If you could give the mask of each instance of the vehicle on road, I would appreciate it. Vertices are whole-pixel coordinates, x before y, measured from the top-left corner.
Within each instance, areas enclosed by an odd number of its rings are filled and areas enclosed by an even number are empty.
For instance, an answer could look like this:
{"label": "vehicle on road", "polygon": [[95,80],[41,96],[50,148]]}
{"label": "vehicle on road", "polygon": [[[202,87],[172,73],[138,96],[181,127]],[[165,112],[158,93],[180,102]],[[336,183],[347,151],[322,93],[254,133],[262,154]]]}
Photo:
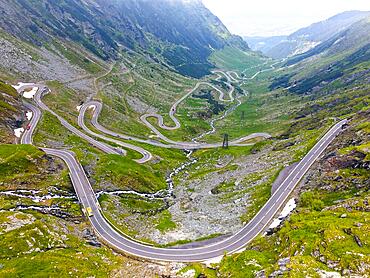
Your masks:
{"label": "vehicle on road", "polygon": [[29,123],[26,127],[26,130],[30,130],[31,129],[31,125]]}
{"label": "vehicle on road", "polygon": [[88,217],[92,217],[93,216],[93,212],[91,207],[87,207],[85,210],[86,214]]}

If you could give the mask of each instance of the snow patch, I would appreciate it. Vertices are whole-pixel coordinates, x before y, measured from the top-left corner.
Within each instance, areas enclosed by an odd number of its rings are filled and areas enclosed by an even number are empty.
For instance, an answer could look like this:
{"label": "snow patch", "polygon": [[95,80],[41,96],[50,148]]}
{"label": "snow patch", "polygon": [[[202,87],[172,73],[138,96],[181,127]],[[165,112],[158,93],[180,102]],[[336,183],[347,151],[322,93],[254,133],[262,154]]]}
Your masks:
{"label": "snow patch", "polygon": [[24,132],[24,128],[17,128],[19,129],[14,129],[14,133],[17,138],[20,138],[23,132]]}
{"label": "snow patch", "polygon": [[304,41],[303,44],[298,47],[297,48],[293,53],[289,55],[289,57],[293,57],[292,56],[304,53],[310,50],[316,46],[321,43],[321,41],[317,42],[313,41]]}
{"label": "snow patch", "polygon": [[193,269],[189,269],[189,270],[183,273],[182,272],[182,277],[187,278],[191,278],[195,277],[196,273],[197,272]]}
{"label": "snow patch", "polygon": [[80,105],[76,107],[77,109],[77,111],[81,111],[80,110],[82,106],[83,105]]}
{"label": "snow patch", "polygon": [[218,264],[222,261],[223,257],[224,256],[220,256],[218,257],[212,258],[208,260],[204,261],[204,265],[205,263],[207,267],[212,267],[212,264]]}
{"label": "snow patch", "polygon": [[16,85],[12,85],[13,88],[17,90],[23,86],[31,86],[34,84],[32,83],[24,83],[20,82]]}
{"label": "snow patch", "polygon": [[323,270],[318,270],[318,274],[319,274],[321,278],[340,278],[342,277],[340,273],[336,272],[331,272]]}
{"label": "snow patch", "polygon": [[270,226],[269,225],[269,229],[273,229],[279,226],[282,221],[296,208],[296,203],[294,198],[293,198],[289,200],[283,209],[278,218],[274,219]]}
{"label": "snow patch", "polygon": [[23,97],[28,99],[32,99],[37,92],[38,91],[38,87],[33,87],[32,90],[28,91],[25,91],[23,95]]}
{"label": "snow patch", "polygon": [[33,112],[31,111],[27,111],[26,113],[26,117],[29,122],[31,120],[33,116]]}
{"label": "snow patch", "polygon": [[91,105],[87,108],[89,109],[93,109],[91,110],[95,111],[96,107],[95,105]]}
{"label": "snow patch", "polygon": [[335,45],[342,41],[344,38],[345,37],[342,37],[338,39],[334,42],[333,46],[334,45]]}

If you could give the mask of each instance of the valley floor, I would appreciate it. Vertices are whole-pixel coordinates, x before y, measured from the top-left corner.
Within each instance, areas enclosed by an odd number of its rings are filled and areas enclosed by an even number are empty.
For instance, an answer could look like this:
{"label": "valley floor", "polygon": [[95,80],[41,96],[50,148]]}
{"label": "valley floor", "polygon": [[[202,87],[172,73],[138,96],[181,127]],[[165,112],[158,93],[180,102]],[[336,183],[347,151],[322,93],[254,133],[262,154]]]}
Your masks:
{"label": "valley floor", "polygon": [[[98,122],[108,129],[144,140],[151,138],[151,143],[128,139],[123,142],[146,149],[154,157],[147,163],[137,163],[132,160],[141,158],[138,153],[129,148],[126,156],[105,154],[86,141],[68,131],[51,112],[45,112],[35,131],[34,141],[37,146],[68,149],[74,151],[96,193],[108,192],[112,194],[100,194],[99,201],[105,216],[121,231],[136,239],[160,246],[182,244],[197,240],[209,240],[234,233],[250,221],[271,195],[274,182],[284,168],[300,160],[338,119],[350,118],[349,128],[335,140],[333,144],[307,174],[293,194],[299,205],[290,217],[267,235],[257,238],[242,253],[224,257],[222,261],[211,268],[196,264],[157,264],[140,261],[118,255],[98,241],[82,213],[64,164],[31,146],[21,145],[1,145],[0,214],[1,221],[0,236],[4,252],[0,257],[0,273],[4,276],[26,276],[36,269],[50,275],[61,272],[77,276],[81,273],[103,277],[107,275],[120,277],[137,271],[138,277],[154,277],[158,274],[189,277],[203,273],[208,277],[241,277],[290,275],[294,277],[326,275],[331,272],[347,275],[368,275],[370,268],[369,242],[363,235],[369,232],[369,128],[368,85],[350,86],[343,91],[319,94],[314,98],[310,95],[295,94],[283,89],[269,89],[271,78],[278,74],[271,62],[261,64],[262,69],[272,69],[240,82],[223,81],[248,92],[237,107],[214,125],[216,130],[201,139],[207,142],[218,142],[226,132],[231,141],[251,133],[270,133],[272,138],[253,138],[246,142],[249,146],[231,146],[227,149],[217,148],[195,150],[190,157],[193,161],[171,178],[174,186],[171,196],[149,197],[158,192],[167,192],[169,174],[181,164],[189,162],[189,157],[179,149],[161,148],[156,145],[167,143],[139,120],[139,115],[147,113],[170,114],[163,119],[165,126],[171,126],[171,107],[177,98],[195,85],[194,80],[175,75],[159,68],[157,72],[149,70],[147,62],[137,58],[134,67],[120,62],[99,75],[78,78],[67,83],[47,82],[52,92],[44,98],[45,104],[77,129],[78,107],[92,96],[105,104]],[[173,142],[185,142],[209,130],[209,123],[218,116],[214,112],[224,113],[233,105],[221,102],[217,90],[201,88],[175,109],[182,127],[176,130],[161,129],[155,120],[149,122]],[[98,88],[75,94],[77,88],[86,82]],[[225,51],[212,59],[228,68]],[[87,115],[85,121],[90,129],[102,134],[89,123],[92,115]],[[73,269],[69,269],[71,256],[79,262]],[[107,143],[108,148],[116,149],[117,143]],[[137,95],[142,89],[152,93]],[[31,260],[36,263],[30,268],[27,260]],[[161,101],[168,92],[172,92],[165,101]],[[226,90],[218,82],[219,90]],[[204,94],[208,98],[198,98]]]}

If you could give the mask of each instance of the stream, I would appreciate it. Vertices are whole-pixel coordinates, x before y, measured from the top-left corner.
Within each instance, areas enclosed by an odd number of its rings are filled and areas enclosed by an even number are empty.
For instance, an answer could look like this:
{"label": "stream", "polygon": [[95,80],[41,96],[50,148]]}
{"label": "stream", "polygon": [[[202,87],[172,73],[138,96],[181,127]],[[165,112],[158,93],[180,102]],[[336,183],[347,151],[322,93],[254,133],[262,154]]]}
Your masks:
{"label": "stream", "polygon": [[[66,191],[61,190],[54,187],[53,187],[47,192],[49,193],[45,195],[41,195],[44,193],[40,190],[16,190],[2,191],[1,190],[0,195],[8,196],[12,196],[20,198],[24,198],[29,199],[36,203],[45,202],[43,201],[54,199],[66,199],[77,200],[77,196]],[[63,195],[56,193],[50,191],[55,191],[61,193],[65,194]]]}
{"label": "stream", "polygon": [[[51,187],[46,195],[45,195],[43,191],[39,190],[26,190],[22,189],[18,190],[12,190],[4,191],[0,192],[0,195],[21,198],[28,199],[35,203],[41,203],[48,200],[57,199],[66,199],[71,200],[76,203],[78,203],[78,199],[76,195],[67,191],[61,190],[55,187]],[[32,210],[40,212],[46,214],[52,214],[56,216],[64,218],[69,217],[69,214],[62,210],[64,209],[55,204],[48,206],[27,205],[23,205],[17,204],[16,207],[9,209],[9,211],[17,211]]]}
{"label": "stream", "polygon": [[[128,195],[135,195],[143,198],[152,199],[164,199],[174,197],[173,193],[174,191],[174,185],[173,178],[190,166],[198,162],[196,158],[192,157],[193,150],[185,150],[186,156],[189,160],[178,167],[174,169],[168,174],[166,178],[167,188],[154,193],[141,193],[131,190],[104,191],[100,191],[95,194],[98,199],[104,194],[113,196]],[[216,132],[215,123],[225,118],[229,114],[235,110],[242,103],[240,99],[243,96],[247,96],[246,92],[243,89],[243,94],[236,98],[237,103],[228,109],[219,117],[212,119],[210,123],[211,130],[204,132],[191,140],[195,143],[199,143],[198,140],[208,135],[212,134]]]}

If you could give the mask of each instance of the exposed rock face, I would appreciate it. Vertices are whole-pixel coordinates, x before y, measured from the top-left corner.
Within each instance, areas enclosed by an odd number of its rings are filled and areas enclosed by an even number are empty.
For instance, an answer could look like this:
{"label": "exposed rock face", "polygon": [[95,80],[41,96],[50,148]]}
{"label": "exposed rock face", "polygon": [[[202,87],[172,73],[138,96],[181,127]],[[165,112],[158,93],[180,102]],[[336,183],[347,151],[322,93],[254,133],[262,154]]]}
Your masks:
{"label": "exposed rock face", "polygon": [[58,80],[64,82],[74,78],[82,74],[83,70],[76,66],[72,66],[68,60],[61,55],[56,50],[50,51],[44,48],[30,48],[26,49],[23,45],[18,42],[0,37],[0,56],[3,57],[0,67],[12,74],[26,80],[29,79],[34,80],[35,78],[45,80]]}

